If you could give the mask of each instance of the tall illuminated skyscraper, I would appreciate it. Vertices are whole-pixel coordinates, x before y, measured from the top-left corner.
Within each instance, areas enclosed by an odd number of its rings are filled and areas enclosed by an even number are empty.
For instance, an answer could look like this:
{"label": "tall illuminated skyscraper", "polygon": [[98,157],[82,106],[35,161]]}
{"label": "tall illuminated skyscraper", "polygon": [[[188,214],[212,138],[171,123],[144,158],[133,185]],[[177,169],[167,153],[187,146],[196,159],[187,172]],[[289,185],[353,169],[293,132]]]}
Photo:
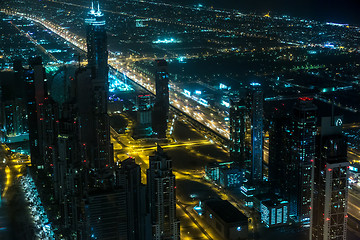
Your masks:
{"label": "tall illuminated skyscraper", "polygon": [[76,77],[77,85],[77,102],[79,110],[79,122],[81,131],[80,138],[81,143],[86,147],[89,163],[92,168],[102,168],[111,166],[113,162],[112,146],[110,142],[110,133],[109,118],[107,113],[108,105],[108,92],[109,88],[108,77],[108,61],[107,40],[105,20],[104,16],[97,3],[97,10],[93,5],[90,11],[89,11],[85,20],[86,28],[86,34],[88,65],[87,69],[79,70]]}
{"label": "tall illuminated skyscraper", "polygon": [[155,60],[156,68],[155,76],[156,92],[156,96],[153,115],[153,129],[157,134],[158,138],[165,138],[166,136],[167,122],[169,114],[169,82],[168,65],[165,59]]}
{"label": "tall illuminated skyscraper", "polygon": [[293,157],[291,161],[291,168],[293,172],[289,175],[292,177],[289,181],[290,203],[290,216],[296,220],[306,225],[310,222],[311,187],[312,161],[314,160],[315,152],[315,141],[317,129],[317,107],[312,102],[312,98],[303,97],[298,100],[293,109],[293,122],[292,153]]}
{"label": "tall illuminated skyscraper", "polygon": [[248,99],[247,99],[249,119],[251,123],[251,181],[256,182],[262,181],[263,177],[262,165],[263,161],[263,92],[260,83],[254,82],[250,84],[248,95]]}
{"label": "tall illuminated skyscraper", "polygon": [[348,191],[349,163],[347,160],[347,147],[346,138],[342,133],[342,121],[341,117],[328,117],[322,118],[321,125],[321,131],[317,141],[316,157],[313,163],[314,173],[312,183],[312,190],[311,219],[310,240],[317,240],[334,239],[345,240],[347,231],[347,217]]}

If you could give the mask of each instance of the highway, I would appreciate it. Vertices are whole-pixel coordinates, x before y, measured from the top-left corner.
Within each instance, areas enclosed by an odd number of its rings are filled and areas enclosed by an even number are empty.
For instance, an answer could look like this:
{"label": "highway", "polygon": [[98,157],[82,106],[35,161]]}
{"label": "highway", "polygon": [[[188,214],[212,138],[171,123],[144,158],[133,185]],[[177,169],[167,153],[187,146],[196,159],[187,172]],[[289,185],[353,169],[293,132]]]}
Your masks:
{"label": "highway", "polygon": [[[183,92],[185,90],[179,88],[170,81],[170,101],[171,105],[190,116],[205,126],[206,126],[225,138],[229,139],[229,128],[223,119],[228,116],[219,113],[220,111],[200,103],[191,98],[184,95]],[[86,43],[85,39],[54,23],[27,14],[4,10],[0,10],[7,14],[21,16],[29,20],[36,22],[78,48],[86,53]],[[122,59],[118,57],[118,55],[109,51],[109,59],[114,59],[109,62],[109,66],[125,75],[127,78],[146,89],[155,95],[155,85],[153,80],[132,69],[130,65],[124,63]]]}
{"label": "highway", "polygon": [[353,190],[349,192],[349,197],[348,212],[350,215],[360,220],[360,193],[355,190]]}

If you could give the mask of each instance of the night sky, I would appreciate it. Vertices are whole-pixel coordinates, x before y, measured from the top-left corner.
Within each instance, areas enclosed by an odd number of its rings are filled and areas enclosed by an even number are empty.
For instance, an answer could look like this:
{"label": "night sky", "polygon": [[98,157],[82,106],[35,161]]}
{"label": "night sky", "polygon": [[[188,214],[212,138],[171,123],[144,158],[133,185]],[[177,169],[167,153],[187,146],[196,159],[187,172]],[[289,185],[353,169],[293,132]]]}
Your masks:
{"label": "night sky", "polygon": [[209,6],[213,6],[219,8],[233,8],[249,12],[253,11],[259,13],[267,12],[269,10],[278,14],[285,14],[324,21],[332,21],[341,23],[360,24],[360,0],[164,0],[164,2],[168,2],[173,1],[179,3],[185,3],[194,5],[200,3]]}

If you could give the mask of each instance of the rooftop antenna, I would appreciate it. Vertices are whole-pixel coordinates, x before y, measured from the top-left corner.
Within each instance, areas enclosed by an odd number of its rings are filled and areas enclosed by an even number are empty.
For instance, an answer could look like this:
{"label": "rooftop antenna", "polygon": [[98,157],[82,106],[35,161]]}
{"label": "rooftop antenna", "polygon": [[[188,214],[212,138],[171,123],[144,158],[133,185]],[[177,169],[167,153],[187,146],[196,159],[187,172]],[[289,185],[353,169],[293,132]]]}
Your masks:
{"label": "rooftop antenna", "polygon": [[98,3],[98,12],[100,12],[99,1]]}
{"label": "rooftop antenna", "polygon": [[91,11],[92,10],[94,9],[94,2],[92,1]]}

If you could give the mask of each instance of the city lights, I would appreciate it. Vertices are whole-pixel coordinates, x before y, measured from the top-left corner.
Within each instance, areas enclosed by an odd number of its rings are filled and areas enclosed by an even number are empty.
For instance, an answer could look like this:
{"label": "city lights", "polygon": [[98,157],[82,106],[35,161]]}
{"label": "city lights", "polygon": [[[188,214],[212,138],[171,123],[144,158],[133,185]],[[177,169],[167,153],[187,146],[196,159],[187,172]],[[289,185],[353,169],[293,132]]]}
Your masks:
{"label": "city lights", "polygon": [[52,1],[4,0],[0,3],[0,219],[0,239],[122,239],[189,239],[237,240],[242,239],[310,239],[358,239],[360,226],[360,44],[360,18],[353,4],[345,2],[340,5],[318,3],[310,0],[266,3],[256,0],[249,3],[244,1],[218,2],[91,0],[87,1],[63,0]]}

